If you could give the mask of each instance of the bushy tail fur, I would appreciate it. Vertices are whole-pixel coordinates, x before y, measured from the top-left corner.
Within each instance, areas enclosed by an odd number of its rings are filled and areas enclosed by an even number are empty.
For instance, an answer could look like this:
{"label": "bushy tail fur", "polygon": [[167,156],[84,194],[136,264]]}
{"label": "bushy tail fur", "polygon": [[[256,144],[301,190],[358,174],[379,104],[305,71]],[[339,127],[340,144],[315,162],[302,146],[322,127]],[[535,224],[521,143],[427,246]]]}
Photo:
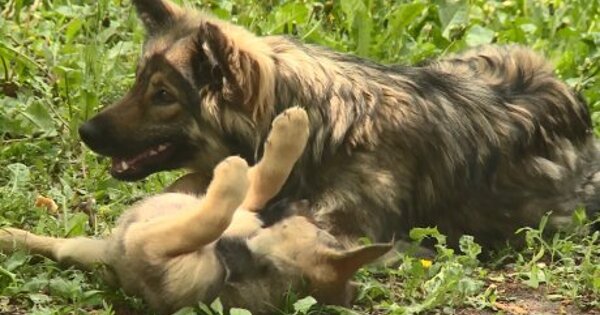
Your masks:
{"label": "bushy tail fur", "polygon": [[[580,193],[580,198],[587,212],[588,218],[594,219],[600,216],[600,154],[596,153],[600,151],[600,141],[594,138],[594,146],[596,154],[593,155],[593,159],[589,163],[588,169],[590,170],[582,182]],[[600,230],[600,222],[594,227],[598,230]]]}
{"label": "bushy tail fur", "polygon": [[510,186],[512,179],[521,177],[523,181],[516,186],[522,188],[522,195],[529,211],[546,211],[550,209],[557,209],[559,221],[566,221],[577,205],[585,206],[589,217],[594,219],[600,211],[600,143],[593,135],[593,128],[587,104],[583,98],[555,75],[553,69],[544,57],[528,48],[517,46],[483,46],[458,55],[436,61],[425,66],[486,85],[502,102],[515,117],[519,117],[520,131],[513,139],[517,166],[510,169],[520,173],[505,176],[506,182]]}
{"label": "bushy tail fur", "polygon": [[471,77],[486,84],[507,104],[513,105],[529,113],[528,118],[533,120],[533,128],[545,128],[550,137],[553,130],[560,130],[562,135],[566,135],[571,139],[586,139],[593,128],[587,105],[581,96],[575,92],[555,75],[552,67],[543,56],[530,49],[515,45],[510,46],[484,46],[453,57],[443,59],[429,66],[442,71],[465,77]]}

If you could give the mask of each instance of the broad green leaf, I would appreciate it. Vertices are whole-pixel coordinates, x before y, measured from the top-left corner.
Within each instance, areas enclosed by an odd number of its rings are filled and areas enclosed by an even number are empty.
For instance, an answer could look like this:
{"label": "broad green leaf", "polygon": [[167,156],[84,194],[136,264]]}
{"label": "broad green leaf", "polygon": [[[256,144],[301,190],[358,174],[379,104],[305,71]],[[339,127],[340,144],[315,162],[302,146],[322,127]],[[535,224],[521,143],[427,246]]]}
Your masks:
{"label": "broad green leaf", "polygon": [[414,228],[409,232],[409,236],[411,239],[419,242],[423,240],[424,238],[429,237],[437,238],[437,237],[441,236],[441,234],[436,227],[429,228]]}
{"label": "broad green leaf", "polygon": [[60,278],[55,278],[50,280],[49,285],[49,289],[51,294],[60,296],[67,299],[71,299],[81,293],[81,286],[80,288],[81,283],[74,281],[68,281],[64,279]]}
{"label": "broad green leaf", "polygon": [[367,56],[369,52],[370,42],[371,44],[372,21],[371,17],[368,15],[368,11],[365,11],[357,13],[355,21],[355,27],[357,30],[357,54],[361,56]]}
{"label": "broad green leaf", "polygon": [[[195,308],[189,307],[185,307],[178,310],[178,311],[172,314],[173,315],[197,315],[197,312],[193,309]],[[208,313],[206,314],[210,314],[212,313]]]}
{"label": "broad green leaf", "polygon": [[436,2],[438,5],[438,14],[441,24],[442,32],[442,36],[450,41],[452,38],[452,33],[458,29],[466,26],[469,21],[468,10],[469,12],[469,7],[467,1],[459,0],[461,1],[451,0],[437,0]]}
{"label": "broad green leaf", "polygon": [[71,42],[81,29],[83,25],[83,20],[80,18],[74,18],[68,25],[65,31],[66,42]]}
{"label": "broad green leaf", "polygon": [[413,3],[408,3],[399,5],[391,14],[390,20],[392,35],[397,35],[398,32],[406,32],[405,28],[409,25],[418,17],[423,14],[423,13],[426,8],[426,4],[419,2],[415,2]]}
{"label": "broad green leaf", "polygon": [[[19,252],[16,252],[7,259],[3,264],[7,271],[13,271],[27,262],[29,257],[26,253],[22,251],[17,251]],[[2,229],[1,227],[0,230]]]}
{"label": "broad green leaf", "polygon": [[493,40],[495,35],[493,31],[489,29],[482,27],[478,25],[475,25],[468,30],[465,40],[468,46],[473,47],[491,43]]}
{"label": "broad green leaf", "polygon": [[232,308],[229,310],[229,314],[232,315],[251,315],[253,314],[249,311],[245,309],[237,308]]}
{"label": "broad green leaf", "polygon": [[216,311],[217,313],[217,314],[221,315],[224,314],[224,309],[222,304],[219,298],[217,298],[210,306],[212,310]]}
{"label": "broad green leaf", "polygon": [[7,277],[11,280],[9,281],[12,282],[16,281],[17,277],[16,274],[13,273],[1,266],[0,267],[0,279],[3,277]]}
{"label": "broad green leaf", "polygon": [[55,125],[47,107],[48,105],[43,105],[41,101],[32,102],[25,112],[21,113],[25,116],[31,121],[42,131],[55,131]]}
{"label": "broad green leaf", "polygon": [[27,293],[27,298],[33,303],[36,305],[42,304],[46,304],[52,301],[52,298],[46,294],[34,293],[29,293],[28,295]]}
{"label": "broad green leaf", "polygon": [[30,172],[27,166],[21,163],[14,163],[10,164],[6,167],[10,172],[10,177],[9,184],[13,193],[20,189],[27,184],[30,180]]}
{"label": "broad green leaf", "polygon": [[459,246],[460,250],[468,256],[474,259],[481,253],[481,246],[474,241],[474,237],[469,235],[464,235],[460,237],[459,242]]}
{"label": "broad green leaf", "polygon": [[317,303],[316,299],[310,296],[309,296],[295,302],[293,305],[295,311],[300,314],[308,314],[308,313],[312,306],[316,305]]}
{"label": "broad green leaf", "polygon": [[68,220],[66,230],[67,231],[66,235],[67,237],[80,236],[85,234],[85,229],[88,224],[89,218],[86,214],[80,212],[76,213]]}

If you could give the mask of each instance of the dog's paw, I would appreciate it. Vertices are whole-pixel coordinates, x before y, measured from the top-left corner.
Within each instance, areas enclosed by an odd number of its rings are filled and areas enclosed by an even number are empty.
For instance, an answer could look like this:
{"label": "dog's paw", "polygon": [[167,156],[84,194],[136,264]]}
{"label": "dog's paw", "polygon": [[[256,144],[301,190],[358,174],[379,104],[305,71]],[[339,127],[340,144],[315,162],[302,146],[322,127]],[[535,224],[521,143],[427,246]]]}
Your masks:
{"label": "dog's paw", "polygon": [[209,188],[213,193],[217,193],[224,197],[231,197],[235,199],[243,199],[247,191],[249,185],[248,172],[249,167],[246,161],[240,157],[236,156],[231,156],[219,163],[214,170],[214,176]]}
{"label": "dog's paw", "polygon": [[277,116],[272,123],[272,128],[265,144],[265,155],[274,154],[274,159],[278,156],[289,157],[296,159],[302,154],[309,136],[309,121],[308,116],[305,110],[299,107],[292,107]]}

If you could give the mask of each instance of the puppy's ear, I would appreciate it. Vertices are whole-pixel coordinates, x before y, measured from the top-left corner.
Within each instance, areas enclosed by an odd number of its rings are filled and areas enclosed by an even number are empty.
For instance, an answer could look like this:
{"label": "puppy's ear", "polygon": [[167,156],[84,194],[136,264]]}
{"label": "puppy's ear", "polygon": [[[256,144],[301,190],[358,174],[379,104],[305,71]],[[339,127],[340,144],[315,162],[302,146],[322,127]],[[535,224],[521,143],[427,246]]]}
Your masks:
{"label": "puppy's ear", "polygon": [[176,4],[167,0],[132,0],[139,17],[143,23],[149,35],[153,35],[166,27],[174,21],[179,16],[183,13],[183,9]]}
{"label": "puppy's ear", "polygon": [[274,76],[274,62],[271,56],[269,47],[258,37],[239,27],[217,21],[203,21],[199,27],[196,40],[198,50],[205,54],[212,67],[210,75],[214,77],[220,74],[223,81],[222,94],[225,101],[229,104],[235,106],[251,115],[256,120],[274,110]]}
{"label": "puppy's ear", "polygon": [[357,270],[363,266],[373,262],[380,257],[390,251],[393,246],[393,243],[377,243],[379,244],[368,245],[349,250],[347,250],[333,254],[328,257],[328,261],[332,265],[339,277],[344,278],[346,280],[350,279]]}
{"label": "puppy's ear", "polygon": [[350,280],[358,269],[367,264],[371,263],[389,251],[392,247],[392,243],[386,244],[375,244],[342,251],[337,250],[324,252],[320,260],[329,267],[321,270],[326,272],[315,274],[314,289],[314,296],[322,303],[348,306],[355,296],[356,288],[351,284]]}

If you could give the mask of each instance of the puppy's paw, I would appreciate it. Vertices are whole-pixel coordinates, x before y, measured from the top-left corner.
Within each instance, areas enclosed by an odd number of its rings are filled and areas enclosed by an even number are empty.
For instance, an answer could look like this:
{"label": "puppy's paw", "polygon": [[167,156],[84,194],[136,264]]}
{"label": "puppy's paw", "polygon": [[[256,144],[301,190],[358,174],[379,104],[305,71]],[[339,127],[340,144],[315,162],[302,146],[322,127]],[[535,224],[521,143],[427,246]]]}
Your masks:
{"label": "puppy's paw", "polygon": [[214,176],[209,188],[208,194],[219,194],[221,198],[229,198],[242,201],[247,191],[249,185],[248,172],[249,167],[245,160],[237,156],[231,156],[219,163],[214,170]]}
{"label": "puppy's paw", "polygon": [[265,156],[270,155],[274,158],[281,157],[286,158],[297,159],[303,152],[307,142],[309,134],[309,121],[308,116],[305,110],[299,107],[293,107],[288,109],[276,117],[273,122],[271,131],[265,144]]}
{"label": "puppy's paw", "polygon": [[0,252],[11,252],[18,249],[21,245],[23,239],[24,239],[28,232],[23,230],[12,228],[4,227],[0,227]]}

